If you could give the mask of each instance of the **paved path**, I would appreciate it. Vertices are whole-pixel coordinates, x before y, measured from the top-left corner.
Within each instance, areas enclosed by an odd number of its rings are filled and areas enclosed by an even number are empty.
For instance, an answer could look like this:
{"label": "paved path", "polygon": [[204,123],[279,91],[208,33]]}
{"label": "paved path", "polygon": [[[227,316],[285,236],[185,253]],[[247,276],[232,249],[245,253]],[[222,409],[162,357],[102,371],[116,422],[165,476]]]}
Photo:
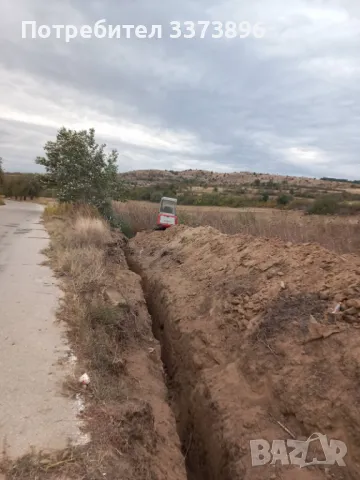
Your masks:
{"label": "paved path", "polygon": [[68,372],[57,362],[69,352],[60,326],[54,323],[60,293],[49,267],[41,265],[46,258],[40,251],[48,246],[48,236],[40,221],[42,206],[35,204],[22,202],[7,202],[7,206],[0,206],[0,443],[0,453],[5,440],[8,450],[8,454],[13,457],[26,453],[31,445],[39,449],[55,449],[65,447],[69,438],[75,441],[79,435],[77,414],[74,402],[61,395],[61,383]]}

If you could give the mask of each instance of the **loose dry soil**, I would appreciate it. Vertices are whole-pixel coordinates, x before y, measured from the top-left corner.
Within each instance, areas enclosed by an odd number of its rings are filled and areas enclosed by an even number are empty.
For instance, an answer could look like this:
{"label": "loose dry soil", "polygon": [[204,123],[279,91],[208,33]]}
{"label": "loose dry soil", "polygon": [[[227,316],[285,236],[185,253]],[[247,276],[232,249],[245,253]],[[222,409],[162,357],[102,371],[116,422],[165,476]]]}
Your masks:
{"label": "loose dry soil", "polygon": [[[153,329],[162,346],[162,358],[166,368],[171,398],[190,478],[218,480],[251,479],[313,480],[329,478],[344,479],[359,479],[360,472],[360,258],[350,256],[340,256],[314,244],[296,245],[286,244],[276,240],[237,235],[227,236],[209,227],[191,228],[180,226],[164,232],[140,233],[128,245],[128,261],[133,269],[141,274],[153,322]],[[287,428],[298,439],[305,439],[317,431],[347,443],[346,467],[315,467],[273,466],[251,467],[249,440],[262,438],[270,441],[290,438],[278,422]],[[331,313],[340,301],[342,310],[336,314]]]}

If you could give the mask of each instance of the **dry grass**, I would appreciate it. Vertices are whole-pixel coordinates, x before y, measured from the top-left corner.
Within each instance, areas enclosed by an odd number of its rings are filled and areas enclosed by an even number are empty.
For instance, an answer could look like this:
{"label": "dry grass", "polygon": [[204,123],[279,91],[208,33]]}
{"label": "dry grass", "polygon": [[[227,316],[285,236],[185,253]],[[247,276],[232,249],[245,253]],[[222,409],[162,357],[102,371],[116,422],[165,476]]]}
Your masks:
{"label": "dry grass", "polygon": [[32,201],[32,202],[47,206],[48,205],[54,205],[58,202],[57,201],[55,198],[45,197],[39,197],[33,200]]}
{"label": "dry grass", "polygon": [[107,224],[103,220],[99,218],[85,217],[81,216],[81,217],[76,218],[72,229],[70,229],[66,232],[67,236],[66,241],[71,248],[92,247],[103,248],[112,241],[111,233]]}
{"label": "dry grass", "polygon": [[105,265],[106,261],[105,254],[107,246],[112,244],[113,239],[108,225],[101,219],[96,216],[96,212],[83,207],[77,209],[70,205],[65,204],[61,205],[51,205],[46,208],[44,214],[45,219],[53,218],[49,228],[56,246],[49,251],[52,261],[53,268],[58,275],[67,277],[74,290],[79,293],[93,291],[106,284]]}
{"label": "dry grass", "polygon": [[95,218],[99,218],[99,214],[97,210],[93,207],[89,205],[84,204],[80,204],[76,205],[69,203],[63,203],[51,202],[47,204],[43,215],[45,220],[51,220],[55,218],[60,218],[64,220],[73,221],[78,217]]}
{"label": "dry grass", "polygon": [[[52,267],[63,280],[62,284],[64,295],[58,318],[65,322],[71,347],[78,359],[78,371],[74,378],[69,378],[64,389],[67,394],[74,396],[80,392],[85,398],[87,405],[84,418],[93,440],[84,447],[69,448],[63,451],[49,454],[33,452],[13,462],[5,456],[0,465],[0,473],[6,474],[6,480],[66,480],[70,479],[99,480],[104,478],[130,480],[151,480],[151,469],[147,468],[152,452],[147,443],[156,443],[157,439],[150,406],[146,401],[136,403],[133,397],[132,380],[127,373],[126,353],[136,346],[142,351],[147,349],[148,324],[145,331],[136,321],[136,310],[126,303],[120,307],[111,305],[104,297],[104,290],[109,286],[117,287],[119,263],[121,265],[123,253],[117,246],[123,240],[111,232],[107,224],[100,220],[92,209],[67,205],[50,205],[45,209],[44,219],[52,240],[47,253]],[[91,378],[90,388],[84,391],[76,380],[85,370]]]}
{"label": "dry grass", "polygon": [[104,251],[92,246],[87,246],[82,248],[78,247],[71,247],[61,248],[58,253],[54,256],[53,265],[55,272],[61,276],[66,276],[69,280],[76,291],[81,292],[94,290],[104,283],[105,279],[105,274]]}
{"label": "dry grass", "polygon": [[[331,250],[341,253],[360,253],[360,217],[338,217],[310,216],[304,215],[300,212],[265,209],[239,209],[199,207],[185,207],[179,206],[178,211],[180,223],[192,226],[202,226],[209,225],[227,234],[247,234],[266,237],[275,237],[296,243],[318,243]],[[127,222],[134,233],[152,228],[156,220],[157,205],[143,202],[130,202],[124,203],[114,202],[116,212]]]}
{"label": "dry grass", "polygon": [[152,230],[156,224],[158,209],[157,205],[144,202],[129,201],[125,203],[117,202],[113,202],[113,208],[115,212],[121,219],[121,221],[128,225],[134,233],[144,230]]}
{"label": "dry grass", "polygon": [[53,268],[58,275],[65,278],[68,301],[63,303],[60,316],[70,327],[70,333],[77,349],[82,349],[80,355],[90,363],[90,370],[99,367],[103,376],[113,372],[111,365],[118,367],[117,357],[119,346],[123,346],[129,338],[138,339],[138,331],[133,324],[133,319],[125,303],[121,308],[108,304],[104,297],[104,293],[107,287],[117,287],[117,280],[114,276],[116,268],[122,260],[122,252],[114,253],[120,258],[114,258],[113,248],[117,245],[116,237],[112,234],[108,225],[102,220],[98,218],[66,214],[63,219],[57,218],[47,223],[53,242],[48,253]]}

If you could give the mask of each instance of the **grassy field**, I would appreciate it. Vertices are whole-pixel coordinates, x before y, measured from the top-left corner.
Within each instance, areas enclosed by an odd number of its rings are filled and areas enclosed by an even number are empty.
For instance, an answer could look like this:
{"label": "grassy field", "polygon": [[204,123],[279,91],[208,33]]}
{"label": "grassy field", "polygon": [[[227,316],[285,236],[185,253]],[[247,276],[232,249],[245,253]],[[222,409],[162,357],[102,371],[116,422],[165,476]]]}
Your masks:
{"label": "grassy field", "polygon": [[[180,223],[192,226],[211,226],[227,234],[247,234],[266,237],[277,237],[285,241],[290,241],[296,243],[318,243],[331,250],[341,253],[360,253],[360,218],[356,216],[345,217],[329,216],[305,215],[300,212],[283,210],[254,208],[246,209],[239,209],[215,207],[201,207],[179,206],[178,211]],[[129,226],[133,233],[144,230],[150,230],[155,226],[158,209],[156,205],[145,202],[128,202],[124,203],[114,202],[114,208],[116,212]]]}

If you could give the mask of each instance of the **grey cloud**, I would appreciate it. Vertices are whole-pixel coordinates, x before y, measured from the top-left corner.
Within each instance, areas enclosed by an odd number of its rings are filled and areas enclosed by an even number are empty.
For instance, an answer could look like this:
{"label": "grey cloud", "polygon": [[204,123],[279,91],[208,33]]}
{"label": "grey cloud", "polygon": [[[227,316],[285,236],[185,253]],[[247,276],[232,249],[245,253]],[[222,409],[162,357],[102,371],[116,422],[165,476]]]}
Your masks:
{"label": "grey cloud", "polygon": [[[300,0],[291,3],[281,0],[274,0],[272,10],[265,0],[258,0],[258,11],[247,1],[224,1],[222,5],[214,1],[154,1],[136,0],[125,5],[120,2],[69,0],[60,4],[54,1],[20,0],[16,3],[5,0],[7,19],[1,19],[0,64],[4,71],[32,81],[33,89],[28,95],[39,97],[37,114],[46,119],[51,116],[51,127],[13,121],[10,126],[7,118],[0,116],[0,143],[5,145],[0,153],[7,159],[7,169],[32,169],[33,156],[40,153],[44,142],[55,133],[53,111],[62,110],[63,117],[70,118],[73,110],[90,126],[92,120],[108,118],[114,125],[128,123],[141,125],[158,132],[169,131],[174,133],[175,143],[177,133],[189,133],[199,145],[195,153],[164,150],[160,148],[149,148],[109,136],[105,141],[120,152],[121,168],[178,168],[182,165],[213,165],[212,169],[269,171],[287,174],[357,176],[359,144],[360,93],[359,52],[360,26],[356,1],[347,0],[318,3]],[[104,17],[108,24],[157,24],[168,25],[170,20],[205,20],[216,11],[237,12],[236,19],[267,22],[268,36],[261,40],[170,39],[166,33],[162,39],[134,39],[75,40],[68,44],[54,38],[46,40],[20,40],[20,21],[35,19],[38,24],[91,24]],[[313,164],[300,154],[304,148],[315,152]],[[30,104],[17,105],[25,114],[30,115]],[[30,144],[28,149],[18,146],[24,135]],[[9,110],[8,97],[0,99],[5,110]],[[336,23],[340,14],[345,18],[342,24]],[[11,103],[12,110],[17,102],[15,97]],[[209,148],[209,144],[218,145],[219,149]]]}

